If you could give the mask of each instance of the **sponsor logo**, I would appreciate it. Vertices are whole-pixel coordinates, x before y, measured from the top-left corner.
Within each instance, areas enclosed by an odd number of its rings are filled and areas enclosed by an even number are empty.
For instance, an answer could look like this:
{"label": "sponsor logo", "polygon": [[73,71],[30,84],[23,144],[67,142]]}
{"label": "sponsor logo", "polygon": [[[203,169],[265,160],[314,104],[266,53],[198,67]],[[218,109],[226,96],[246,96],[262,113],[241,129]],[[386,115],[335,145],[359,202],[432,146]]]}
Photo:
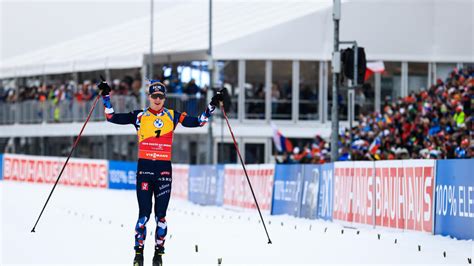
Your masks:
{"label": "sponsor logo", "polygon": [[[66,158],[56,157],[49,157],[5,154],[3,158],[3,178],[6,180],[37,183],[55,183],[58,175],[63,165]],[[65,169],[59,184],[71,186],[91,187],[106,188],[108,185],[108,163],[104,160],[98,160],[78,159],[72,158]]]}
{"label": "sponsor logo", "polygon": [[171,185],[169,184],[163,184],[165,185],[161,185],[159,188],[159,190],[162,190],[169,187]]}
{"label": "sponsor logo", "polygon": [[166,194],[169,194],[170,192],[170,190],[166,190],[161,192],[155,197],[157,198],[162,196]]}
{"label": "sponsor logo", "polygon": [[139,171],[139,174],[142,175],[154,175],[154,172],[143,171]]}
{"label": "sponsor logo", "polygon": [[141,190],[148,191],[148,183],[147,182],[143,182],[141,185]]}
{"label": "sponsor logo", "polygon": [[402,229],[431,232],[432,227],[434,168],[432,162],[423,162],[411,161],[401,165],[382,165],[353,167],[336,164],[334,176],[334,202],[333,217],[338,220]]}
{"label": "sponsor logo", "polygon": [[157,128],[162,128],[164,125],[163,121],[160,119],[156,119],[154,122],[154,126]]}
{"label": "sponsor logo", "polygon": [[170,175],[170,172],[168,171],[165,171],[161,172],[161,175]]}

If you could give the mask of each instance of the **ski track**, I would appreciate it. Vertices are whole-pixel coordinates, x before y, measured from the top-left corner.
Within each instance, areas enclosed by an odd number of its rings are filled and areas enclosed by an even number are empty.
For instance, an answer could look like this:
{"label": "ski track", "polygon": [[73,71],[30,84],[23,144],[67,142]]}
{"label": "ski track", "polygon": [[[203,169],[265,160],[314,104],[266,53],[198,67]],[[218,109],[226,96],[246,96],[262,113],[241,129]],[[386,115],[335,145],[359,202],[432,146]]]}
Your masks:
{"label": "ski track", "polygon": [[[164,260],[165,265],[218,265],[218,259],[222,257],[222,265],[241,265],[354,264],[468,264],[468,258],[474,258],[474,241],[463,241],[423,233],[398,231],[363,227],[356,229],[345,228],[341,225],[320,220],[311,220],[285,216],[264,215],[273,245],[269,245],[257,212],[252,210],[239,211],[218,207],[205,207],[172,198],[167,214],[168,230]],[[133,265],[134,228],[138,213],[135,191],[93,189],[58,186],[55,191],[34,233],[30,232],[52,187],[52,184],[35,184],[0,181],[1,225],[0,264],[75,265]],[[151,265],[155,225],[153,216],[147,227],[147,237],[145,249],[145,265]],[[198,252],[194,249],[197,244]]]}

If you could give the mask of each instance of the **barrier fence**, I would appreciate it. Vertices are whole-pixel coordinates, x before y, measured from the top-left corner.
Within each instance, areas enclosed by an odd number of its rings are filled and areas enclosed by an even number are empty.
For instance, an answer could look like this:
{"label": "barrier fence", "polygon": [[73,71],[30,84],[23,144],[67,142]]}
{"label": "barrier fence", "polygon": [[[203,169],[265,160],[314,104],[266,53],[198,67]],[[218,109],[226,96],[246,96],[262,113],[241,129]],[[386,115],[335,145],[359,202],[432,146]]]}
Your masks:
{"label": "barrier fence", "polygon": [[[311,219],[322,219],[355,226],[387,227],[397,230],[411,230],[454,237],[460,239],[474,239],[474,159],[457,160],[401,160],[366,162],[338,162],[319,165],[278,165],[270,164],[248,165],[248,174],[261,209],[265,213],[275,215],[284,214]],[[195,165],[173,164],[172,197],[186,200],[202,205],[221,206],[240,209],[255,209],[256,207],[244,173],[240,165]],[[86,159],[71,159],[60,181],[62,185],[85,187],[135,190],[136,174],[136,163]],[[0,154],[0,180],[40,183],[54,183],[66,158],[8,154]]]}

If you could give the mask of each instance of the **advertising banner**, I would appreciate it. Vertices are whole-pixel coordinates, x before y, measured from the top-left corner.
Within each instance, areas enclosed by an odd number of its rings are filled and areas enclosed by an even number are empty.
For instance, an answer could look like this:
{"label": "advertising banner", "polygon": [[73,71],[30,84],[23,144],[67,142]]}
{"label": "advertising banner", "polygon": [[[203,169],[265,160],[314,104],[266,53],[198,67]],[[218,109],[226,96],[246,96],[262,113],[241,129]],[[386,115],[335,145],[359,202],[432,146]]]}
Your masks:
{"label": "advertising banner", "polygon": [[[225,165],[224,172],[225,177],[224,184],[224,205],[248,209],[257,209],[247,180],[241,165]],[[273,180],[275,169],[275,164],[262,164],[260,165],[247,165],[247,171],[255,193],[257,200],[262,211],[268,213],[271,211],[271,204],[273,184]]]}
{"label": "advertising banner", "polygon": [[433,233],[434,192],[435,170],[435,160],[403,160],[401,161],[379,161],[375,163],[375,173],[376,177],[375,194],[375,225],[380,226]]}
{"label": "advertising banner", "polygon": [[317,214],[317,218],[323,219],[325,220],[332,221],[333,207],[333,199],[334,183],[333,179],[334,175],[334,163],[327,163],[320,166],[319,179],[319,193],[317,207],[318,205]]}
{"label": "advertising banner", "polygon": [[0,154],[0,180],[4,179],[3,178],[3,154]]}
{"label": "advertising banner", "polygon": [[362,162],[336,162],[334,168],[334,205],[333,218],[338,220],[394,228],[427,232],[433,232],[433,220],[432,216],[434,207],[434,178],[435,160],[394,160],[392,161]]}
{"label": "advertising banner", "polygon": [[317,217],[320,185],[321,165],[301,165],[302,169],[303,178],[302,185],[302,189],[301,202],[300,207],[299,216],[312,219],[316,219]]}
{"label": "advertising banner", "polygon": [[172,191],[171,198],[176,198],[181,199],[188,200],[188,194],[189,188],[188,184],[189,174],[189,165],[183,164],[173,164],[172,167]]}
{"label": "advertising banner", "polygon": [[204,205],[217,205],[217,201],[218,185],[221,182],[218,182],[218,173],[216,165],[191,165],[189,169],[189,200],[194,203]]}
{"label": "advertising banner", "polygon": [[296,164],[290,164],[286,165],[282,164],[277,164],[275,168],[272,208],[271,214],[274,215],[286,214],[294,216],[299,216],[300,206],[301,208],[301,199],[303,178],[302,175],[302,165]]}
{"label": "advertising banner", "polygon": [[368,224],[373,224],[374,188],[374,162],[334,162],[334,198],[333,219],[340,220],[348,222],[352,222]]}
{"label": "advertising banner", "polygon": [[[4,154],[3,176],[4,180],[37,183],[55,183],[66,158],[56,157],[49,157],[11,154]],[[81,159],[71,158],[62,175],[59,184],[73,186],[104,188],[108,188],[108,162],[104,160]]]}
{"label": "advertising banner", "polygon": [[455,160],[441,160],[437,161],[436,172],[436,186],[435,193],[436,197],[435,204],[435,234],[446,235],[465,240],[474,239],[474,159],[457,159]]}
{"label": "advertising banner", "polygon": [[225,169],[225,165],[221,164],[219,166],[218,164],[216,168],[217,174],[216,203],[217,206],[222,206],[224,203],[224,189]]}
{"label": "advertising banner", "polygon": [[114,161],[109,161],[109,189],[124,189],[135,190],[136,186],[136,175],[137,163],[132,162]]}

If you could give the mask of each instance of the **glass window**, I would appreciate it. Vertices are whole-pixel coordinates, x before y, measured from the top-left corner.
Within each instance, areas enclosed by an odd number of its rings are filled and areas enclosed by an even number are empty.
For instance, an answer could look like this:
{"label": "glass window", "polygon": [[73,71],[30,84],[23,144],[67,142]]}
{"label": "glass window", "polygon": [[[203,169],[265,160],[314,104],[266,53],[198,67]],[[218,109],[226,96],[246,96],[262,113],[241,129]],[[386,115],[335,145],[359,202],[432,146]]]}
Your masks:
{"label": "glass window", "polygon": [[260,164],[264,163],[265,157],[265,144],[255,143],[249,143],[245,144],[245,164]]}
{"label": "glass window", "polygon": [[426,63],[408,63],[408,93],[410,94],[413,92],[418,92],[422,90],[423,89],[427,89],[428,81],[428,64]]}
{"label": "glass window", "polygon": [[272,61],[272,75],[271,98],[271,109],[272,119],[291,119],[292,111],[292,101],[291,103],[292,95],[292,61]]}
{"label": "glass window", "polygon": [[220,164],[233,163],[237,163],[237,153],[235,152],[235,148],[233,143],[218,143],[218,151],[217,149],[218,157],[218,163]]}
{"label": "glass window", "polygon": [[223,62],[219,62],[219,71],[220,69],[219,77],[221,86],[226,89],[228,94],[230,97],[230,102],[225,102],[224,104],[229,106],[225,109],[227,110],[227,114],[229,118],[237,118],[238,108],[238,97],[240,90],[238,86],[238,61],[227,61]]}
{"label": "glass window", "polygon": [[455,69],[457,64],[453,63],[436,63],[436,79],[440,79],[443,81],[445,81],[448,77],[451,72]]}
{"label": "glass window", "polygon": [[382,104],[390,102],[396,99],[401,96],[401,62],[384,62],[385,70],[382,74],[381,81],[381,102]]}
{"label": "glass window", "polygon": [[300,76],[299,99],[299,120],[315,120],[319,119],[318,113],[318,109],[319,101],[318,103],[319,80],[319,62],[300,61]]}
{"label": "glass window", "polygon": [[472,69],[470,70],[474,69],[474,63],[464,63],[463,66],[464,69]]}
{"label": "glass window", "polygon": [[[347,102],[348,92],[346,87],[340,85],[338,89],[338,119],[341,121],[347,120]],[[328,110],[328,121],[332,121],[332,93],[333,87],[332,66],[330,61],[328,64],[328,86],[327,90]]]}
{"label": "glass window", "polygon": [[246,61],[245,88],[245,118],[250,119],[265,119],[265,61]]}
{"label": "glass window", "polygon": [[355,120],[361,113],[366,114],[374,112],[375,108],[375,75],[373,74],[369,76],[366,76],[366,80],[365,80],[363,85],[359,85],[359,86],[355,91],[354,101],[355,103]]}

